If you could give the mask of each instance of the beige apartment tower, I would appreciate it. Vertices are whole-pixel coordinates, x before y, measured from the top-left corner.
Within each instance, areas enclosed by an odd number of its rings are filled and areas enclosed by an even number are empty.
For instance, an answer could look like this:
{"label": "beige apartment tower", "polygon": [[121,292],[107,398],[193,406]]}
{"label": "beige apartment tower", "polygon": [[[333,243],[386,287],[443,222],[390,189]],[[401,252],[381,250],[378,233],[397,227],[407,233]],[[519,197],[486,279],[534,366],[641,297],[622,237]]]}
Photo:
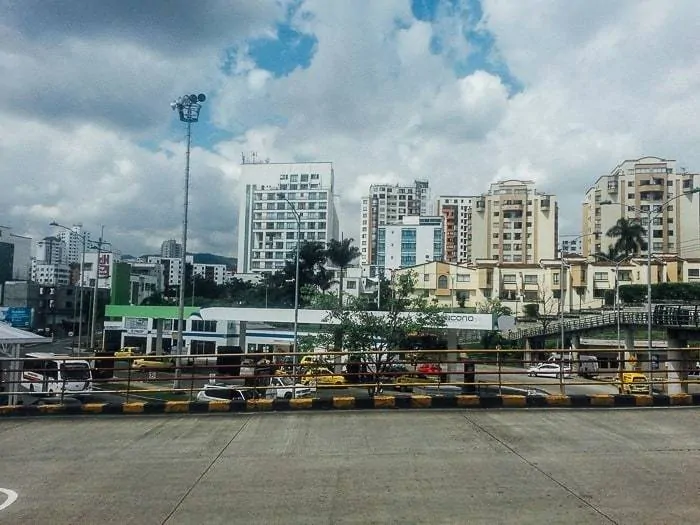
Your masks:
{"label": "beige apartment tower", "polygon": [[599,177],[595,184],[586,192],[583,204],[582,253],[585,257],[607,252],[609,247],[616,241],[606,234],[620,218],[638,219],[646,230],[648,223],[647,211],[656,212],[652,220],[652,253],[668,253],[687,258],[700,258],[700,195],[684,196],[670,202],[675,197],[694,188],[699,176],[676,166],[676,161],[650,156],[623,161],[607,175]]}
{"label": "beige apartment tower", "polygon": [[558,224],[558,204],[556,196],[538,191],[533,181],[519,180],[506,180],[491,184],[488,192],[472,199],[473,207],[471,215],[471,240],[469,254],[471,260],[482,259],[492,259],[507,263],[537,263],[540,259],[553,258],[557,256]]}

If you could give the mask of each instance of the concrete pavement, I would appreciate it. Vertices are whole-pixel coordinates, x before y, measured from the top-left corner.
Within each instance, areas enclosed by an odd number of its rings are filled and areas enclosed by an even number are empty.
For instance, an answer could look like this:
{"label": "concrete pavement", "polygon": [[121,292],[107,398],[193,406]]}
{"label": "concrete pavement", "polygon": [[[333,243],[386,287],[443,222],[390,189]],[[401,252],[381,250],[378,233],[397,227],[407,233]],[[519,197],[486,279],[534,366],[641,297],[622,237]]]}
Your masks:
{"label": "concrete pavement", "polygon": [[0,523],[236,524],[454,523],[600,523],[667,524],[700,522],[700,508],[695,501],[700,490],[700,411],[669,409],[575,411],[567,410],[305,413],[177,417],[16,419],[0,421],[0,487],[17,493],[17,500],[4,508],[0,494]]}

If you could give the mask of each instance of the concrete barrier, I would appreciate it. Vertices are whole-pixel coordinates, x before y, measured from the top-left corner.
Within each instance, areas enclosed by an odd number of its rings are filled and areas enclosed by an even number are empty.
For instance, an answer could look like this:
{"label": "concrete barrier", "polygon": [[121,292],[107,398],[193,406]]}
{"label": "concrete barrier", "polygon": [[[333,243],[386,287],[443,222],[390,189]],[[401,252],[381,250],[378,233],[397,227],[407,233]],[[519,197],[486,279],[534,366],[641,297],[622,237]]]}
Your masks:
{"label": "concrete barrier", "polygon": [[653,407],[700,406],[700,394],[656,395],[581,395],[519,396],[513,395],[491,396],[460,395],[456,396],[402,394],[394,396],[378,396],[373,398],[345,396],[328,399],[317,398],[234,401],[213,401],[209,402],[187,401],[108,403],[92,403],[80,405],[26,405],[0,406],[0,417],[70,415],[129,415],[240,412],[244,413],[321,410],[418,410],[445,409],[504,409],[563,408],[576,409],[580,408]]}

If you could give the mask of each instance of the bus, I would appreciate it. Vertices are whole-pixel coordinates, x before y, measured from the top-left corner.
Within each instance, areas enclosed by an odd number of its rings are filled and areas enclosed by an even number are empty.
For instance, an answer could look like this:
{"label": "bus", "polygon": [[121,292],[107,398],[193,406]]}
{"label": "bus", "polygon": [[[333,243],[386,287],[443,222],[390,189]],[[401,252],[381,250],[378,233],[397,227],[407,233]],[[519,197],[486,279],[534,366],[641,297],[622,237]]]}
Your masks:
{"label": "bus", "polygon": [[62,393],[83,394],[92,392],[93,379],[90,364],[87,360],[74,359],[67,355],[48,353],[27,353],[23,362],[21,385],[23,390],[36,395],[50,395]]}

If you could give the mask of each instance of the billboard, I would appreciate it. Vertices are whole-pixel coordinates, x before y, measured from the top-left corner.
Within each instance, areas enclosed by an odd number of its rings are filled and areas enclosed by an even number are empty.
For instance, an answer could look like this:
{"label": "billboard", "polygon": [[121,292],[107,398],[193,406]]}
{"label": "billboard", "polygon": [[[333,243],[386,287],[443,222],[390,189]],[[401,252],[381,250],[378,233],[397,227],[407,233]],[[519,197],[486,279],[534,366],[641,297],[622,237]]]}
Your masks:
{"label": "billboard", "polygon": [[99,257],[98,266],[98,277],[101,279],[108,278],[110,277],[111,257],[111,253],[100,253]]}
{"label": "billboard", "polygon": [[15,328],[29,329],[31,327],[32,309],[28,307],[0,307],[0,322],[4,322]]}

